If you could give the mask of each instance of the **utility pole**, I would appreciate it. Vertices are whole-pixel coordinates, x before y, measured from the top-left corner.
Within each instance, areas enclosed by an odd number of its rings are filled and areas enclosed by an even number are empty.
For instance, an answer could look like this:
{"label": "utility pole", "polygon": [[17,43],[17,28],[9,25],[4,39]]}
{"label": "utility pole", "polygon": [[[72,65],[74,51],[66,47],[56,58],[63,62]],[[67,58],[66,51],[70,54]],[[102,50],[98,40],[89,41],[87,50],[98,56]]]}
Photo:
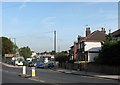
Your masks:
{"label": "utility pole", "polygon": [[13,39],[14,44],[16,45],[16,38],[9,38],[11,41]]}
{"label": "utility pole", "polygon": [[56,54],[56,29],[54,32],[54,50]]}
{"label": "utility pole", "polygon": [[[14,43],[16,47],[16,38],[12,38],[14,42]],[[17,50],[15,46],[15,52]]]}
{"label": "utility pole", "polygon": [[16,46],[16,38],[12,38],[14,39],[14,43]]}

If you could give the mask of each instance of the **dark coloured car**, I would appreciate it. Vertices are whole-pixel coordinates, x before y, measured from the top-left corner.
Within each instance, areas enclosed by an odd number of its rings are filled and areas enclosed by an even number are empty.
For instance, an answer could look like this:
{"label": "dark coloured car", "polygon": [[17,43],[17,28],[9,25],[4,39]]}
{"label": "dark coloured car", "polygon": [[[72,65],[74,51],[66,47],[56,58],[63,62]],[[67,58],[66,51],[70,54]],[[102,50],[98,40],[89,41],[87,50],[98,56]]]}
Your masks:
{"label": "dark coloured car", "polygon": [[52,63],[48,63],[47,66],[49,68],[53,68],[54,66],[54,64]]}
{"label": "dark coloured car", "polygon": [[30,67],[34,67],[34,63],[33,62],[29,62],[28,65]]}
{"label": "dark coloured car", "polygon": [[44,68],[44,63],[38,62],[36,64],[37,69],[38,68]]}

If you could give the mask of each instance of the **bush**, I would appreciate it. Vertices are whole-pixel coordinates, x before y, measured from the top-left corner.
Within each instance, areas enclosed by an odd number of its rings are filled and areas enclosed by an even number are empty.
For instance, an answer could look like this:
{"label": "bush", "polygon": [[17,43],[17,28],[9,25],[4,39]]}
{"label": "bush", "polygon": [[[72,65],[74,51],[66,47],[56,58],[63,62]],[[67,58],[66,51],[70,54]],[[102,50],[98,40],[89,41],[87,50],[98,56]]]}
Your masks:
{"label": "bush", "polygon": [[111,65],[120,65],[119,61],[120,59],[120,41],[112,40],[106,40],[103,44],[102,49],[98,57],[96,58],[95,59],[96,64],[97,63]]}
{"label": "bush", "polygon": [[55,61],[59,61],[61,64],[61,62],[65,62],[69,60],[69,58],[66,54],[66,53],[59,52],[61,53],[56,53],[55,57]]}

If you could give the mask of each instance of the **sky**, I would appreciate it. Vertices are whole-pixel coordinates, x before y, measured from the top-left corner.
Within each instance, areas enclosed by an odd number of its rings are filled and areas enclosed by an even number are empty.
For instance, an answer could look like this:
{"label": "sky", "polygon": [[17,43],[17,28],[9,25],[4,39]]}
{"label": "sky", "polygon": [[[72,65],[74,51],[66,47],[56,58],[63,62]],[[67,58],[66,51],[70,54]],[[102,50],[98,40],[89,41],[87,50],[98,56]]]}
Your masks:
{"label": "sky", "polygon": [[90,26],[92,32],[96,30],[101,30],[102,27],[105,27],[108,34],[110,28],[112,32],[118,29],[118,2],[30,2],[26,0],[27,1],[21,2],[2,2],[2,36],[5,36],[9,38],[14,42],[15,42],[14,38],[16,39],[16,43],[18,47],[20,47],[29,46],[33,51],[37,52],[52,51],[53,49],[53,31],[56,30],[57,34],[57,51],[67,50],[71,49],[70,48],[77,39],[78,35],[83,36],[85,36],[86,25]]}

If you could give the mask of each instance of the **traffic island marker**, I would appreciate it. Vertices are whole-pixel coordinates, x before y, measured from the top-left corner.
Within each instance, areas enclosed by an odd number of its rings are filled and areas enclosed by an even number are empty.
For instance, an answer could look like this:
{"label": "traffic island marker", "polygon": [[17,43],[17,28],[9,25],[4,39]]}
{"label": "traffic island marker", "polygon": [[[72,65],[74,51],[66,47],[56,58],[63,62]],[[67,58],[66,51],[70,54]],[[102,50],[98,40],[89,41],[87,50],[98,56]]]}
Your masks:
{"label": "traffic island marker", "polygon": [[25,74],[24,74],[19,74],[18,76],[25,78],[29,78],[33,76]]}
{"label": "traffic island marker", "polygon": [[32,77],[35,77],[36,76],[35,67],[32,67]]}

